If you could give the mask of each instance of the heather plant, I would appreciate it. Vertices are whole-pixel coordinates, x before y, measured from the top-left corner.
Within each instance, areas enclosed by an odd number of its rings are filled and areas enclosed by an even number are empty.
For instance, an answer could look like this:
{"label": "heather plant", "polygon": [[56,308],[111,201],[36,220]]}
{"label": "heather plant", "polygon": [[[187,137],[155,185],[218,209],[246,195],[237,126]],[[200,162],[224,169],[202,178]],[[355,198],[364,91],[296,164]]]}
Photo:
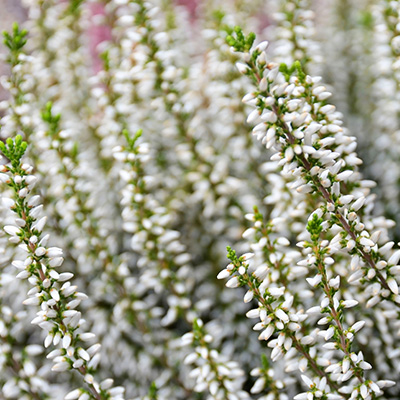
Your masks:
{"label": "heather plant", "polygon": [[391,0],[346,1],[270,0],[202,1],[194,9],[169,0],[78,0],[56,1],[26,0],[27,21],[5,28],[3,61],[10,73],[0,79],[8,98],[0,104],[0,214],[2,229],[0,235],[0,399],[66,399],[70,400],[165,399],[353,400],[394,399],[399,398],[400,350],[399,246],[396,242],[399,204],[398,135],[399,3]]}

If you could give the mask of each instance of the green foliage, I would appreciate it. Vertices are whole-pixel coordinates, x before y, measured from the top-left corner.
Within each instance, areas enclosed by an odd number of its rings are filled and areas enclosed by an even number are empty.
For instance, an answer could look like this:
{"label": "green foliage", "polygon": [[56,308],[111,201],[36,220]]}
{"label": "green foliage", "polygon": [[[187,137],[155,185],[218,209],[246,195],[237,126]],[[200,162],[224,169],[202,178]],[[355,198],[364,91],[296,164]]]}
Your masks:
{"label": "green foliage", "polygon": [[202,321],[196,318],[193,321],[193,342],[195,345],[199,345],[203,339],[205,333],[204,332]]}
{"label": "green foliage", "polygon": [[284,63],[281,63],[279,68],[280,72],[285,76],[286,81],[289,81],[290,77],[296,72],[299,79],[301,83],[304,83],[305,81],[306,76],[305,72],[304,72],[300,61],[295,61],[291,67],[288,67],[288,65]]}
{"label": "green foliage", "polygon": [[293,68],[297,71],[297,75],[301,83],[305,83],[306,74],[305,73],[303,70],[302,65],[300,61],[296,60],[293,65]]}
{"label": "green foliage", "polygon": [[148,395],[147,395],[150,400],[157,400],[158,398],[158,389],[155,382],[152,382],[149,388]]}
{"label": "green foliage", "polygon": [[28,31],[24,29],[20,30],[18,23],[15,22],[12,27],[12,29],[11,33],[6,32],[8,31],[3,31],[3,43],[13,52],[18,52],[23,48],[27,41],[26,38]]}
{"label": "green foliage", "polygon": [[20,161],[24,154],[27,148],[27,142],[23,141],[21,135],[17,135],[15,139],[9,138],[6,141],[6,143],[0,141],[0,150],[3,155],[9,159],[14,169],[19,167]]}
{"label": "green foliage", "polygon": [[318,217],[318,215],[314,213],[313,218],[308,221],[307,227],[307,231],[310,233],[312,241],[314,242],[318,241],[318,239],[323,229],[322,227],[323,219]]}
{"label": "green foliage", "polygon": [[136,143],[139,137],[141,137],[142,133],[143,133],[142,129],[139,129],[132,137],[127,129],[124,129],[122,133],[123,133],[124,137],[125,137],[128,144],[128,149],[135,152],[137,151],[136,147]]}
{"label": "green foliage", "polygon": [[373,29],[374,23],[374,18],[372,12],[369,10],[365,10],[360,13],[359,21],[362,26],[368,30]]}
{"label": "green foliage", "polygon": [[57,133],[59,127],[59,123],[61,118],[61,114],[54,114],[52,108],[52,102],[47,102],[44,109],[43,109],[41,113],[41,117],[43,121],[47,122],[50,128],[50,132],[49,132],[52,136]]}
{"label": "green foliage", "polygon": [[227,258],[235,265],[237,265],[239,263],[239,259],[236,254],[236,251],[229,246],[227,246]]}
{"label": "green foliage", "polygon": [[84,2],[86,0],[70,0],[69,2],[69,6],[67,10],[67,12],[71,14],[75,14],[79,9]]}
{"label": "green foliage", "polygon": [[20,63],[20,59],[19,55],[21,54],[22,50],[25,45],[27,41],[27,37],[28,31],[24,29],[20,30],[18,23],[14,22],[11,33],[7,32],[8,31],[3,31],[3,42],[9,50],[9,54],[7,60],[7,61],[12,67]]}
{"label": "green foliage", "polygon": [[212,16],[219,26],[221,24],[226,14],[225,13],[223,10],[218,9],[213,11]]}
{"label": "green foliage", "polygon": [[226,42],[232,47],[233,47],[236,52],[248,52],[251,48],[255,40],[256,36],[254,32],[250,32],[247,36],[243,33],[242,29],[238,26],[233,27],[235,28],[228,28],[227,30],[228,34],[226,38]]}
{"label": "green foliage", "polygon": [[103,62],[103,67],[106,72],[108,72],[110,69],[110,62],[109,51],[106,50],[100,54],[100,57]]}
{"label": "green foliage", "polygon": [[253,207],[254,215],[254,220],[256,221],[260,221],[263,225],[264,223],[264,219],[263,215],[259,210],[257,206],[255,206]]}

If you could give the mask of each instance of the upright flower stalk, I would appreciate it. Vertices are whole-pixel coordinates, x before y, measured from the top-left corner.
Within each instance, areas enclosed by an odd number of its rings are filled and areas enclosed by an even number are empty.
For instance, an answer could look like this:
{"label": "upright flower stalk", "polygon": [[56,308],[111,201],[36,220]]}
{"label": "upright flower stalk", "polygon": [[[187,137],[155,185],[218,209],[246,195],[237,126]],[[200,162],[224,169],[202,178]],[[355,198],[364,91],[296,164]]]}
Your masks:
{"label": "upright flower stalk", "polygon": [[[399,140],[397,133],[400,127],[399,121],[400,111],[397,99],[400,92],[400,28],[398,24],[400,17],[400,6],[398,2],[383,0],[371,5],[370,12],[370,18],[373,29],[371,33],[372,51],[373,59],[367,72],[371,83],[371,93],[369,97],[373,103],[371,114],[370,129],[368,133],[369,146],[365,153],[370,156],[372,148],[376,154],[372,159],[371,163],[365,166],[366,171],[377,181],[380,188],[379,199],[384,212],[397,222],[399,211],[398,207],[400,195],[399,188],[400,177],[397,168]],[[398,226],[395,233],[398,235]],[[392,171],[389,175],[386,171]]]}
{"label": "upright flower stalk", "polygon": [[55,247],[47,247],[50,236],[42,233],[46,223],[47,216],[40,217],[43,207],[40,203],[40,196],[31,194],[37,179],[32,173],[34,167],[22,162],[22,158],[28,145],[19,134],[13,141],[10,137],[5,144],[0,142],[0,150],[10,161],[9,165],[2,167],[2,180],[12,189],[13,194],[11,210],[16,214],[15,225],[7,225],[3,228],[9,236],[9,241],[20,246],[26,254],[26,258],[22,260],[15,259],[11,264],[20,271],[17,275],[17,279],[27,279],[32,286],[23,304],[30,306],[40,306],[37,316],[32,320],[32,324],[37,325],[45,331],[44,347],[48,348],[52,344],[57,347],[46,356],[54,361],[52,370],[56,371],[75,370],[81,374],[88,388],[77,389],[67,395],[66,399],[71,400],[81,398],[86,392],[86,397],[98,400],[107,398],[114,399],[122,399],[124,389],[119,387],[112,388],[112,380],[107,380],[100,383],[95,380],[93,374],[99,362],[99,344],[93,344],[89,348],[85,342],[94,340],[95,334],[83,330],[81,314],[77,309],[82,300],[87,298],[86,294],[77,291],[77,286],[71,284],[72,273],[66,272],[58,273],[57,268],[63,264],[62,249]]}
{"label": "upright flower stalk", "polygon": [[327,224],[331,228],[334,224],[342,229],[341,239],[339,243],[331,242],[333,252],[344,249],[354,258],[363,262],[356,265],[357,275],[352,277],[352,281],[363,279],[380,283],[379,297],[392,301],[397,307],[400,301],[395,269],[390,269],[398,263],[400,251],[396,251],[387,261],[384,257],[386,248],[382,245],[383,254],[380,253],[377,243],[381,233],[376,232],[372,235],[361,220],[358,212],[365,204],[369,189],[375,184],[370,181],[362,180],[357,168],[361,161],[354,151],[356,145],[355,138],[346,134],[334,106],[326,103],[326,98],[330,96],[325,87],[318,83],[320,79],[305,75],[299,62],[290,67],[283,64],[268,63],[265,52],[266,42],[250,50],[254,40],[238,35],[239,39],[227,38],[236,50],[244,52],[245,63],[238,64],[238,68],[245,74],[249,75],[257,85],[257,91],[246,96],[243,100],[257,107],[248,116],[248,123],[258,123],[257,128],[259,132],[265,132],[261,139],[275,152],[271,158],[278,161],[284,171],[290,170],[298,180],[291,187],[301,193],[317,196],[330,218]]}
{"label": "upright flower stalk", "polygon": [[[149,159],[147,143],[136,143],[142,134],[140,130],[131,138],[128,131],[124,131],[127,142],[126,147],[115,147],[114,152],[115,157],[125,163],[125,167],[120,172],[122,179],[126,182],[121,203],[123,207],[124,227],[126,231],[132,233],[131,244],[133,251],[139,253],[138,268],[147,267],[140,278],[142,285],[148,289],[153,289],[158,293],[166,292],[168,305],[168,310],[161,320],[161,325],[169,325],[176,321],[179,315],[186,317],[186,313],[190,311],[191,303],[187,297],[187,293],[192,289],[190,283],[187,279],[190,269],[190,255],[185,251],[185,247],[180,241],[180,233],[167,227],[171,220],[166,211],[148,191],[147,187],[152,178],[145,175],[144,164]],[[146,242],[152,244],[146,246]]]}
{"label": "upright flower stalk", "polygon": [[329,315],[317,321],[319,325],[330,324],[327,330],[318,332],[326,341],[333,340],[323,346],[327,349],[339,349],[343,354],[343,359],[338,363],[329,365],[329,371],[334,371],[339,374],[339,382],[346,382],[350,377],[355,376],[360,384],[357,388],[360,393],[366,390],[364,386],[368,387],[373,382],[366,382],[364,378],[364,370],[368,370],[372,368],[370,364],[364,361],[364,357],[361,351],[357,354],[351,351],[351,345],[354,339],[354,334],[360,330],[365,325],[365,321],[358,321],[346,330],[343,325],[344,317],[344,309],[356,306],[359,303],[354,299],[340,300],[340,276],[332,277],[328,267],[334,260],[328,256],[329,250],[321,244],[320,235],[323,230],[323,219],[318,217],[318,213],[313,213],[307,225],[307,230],[310,235],[311,241],[304,243],[304,247],[312,250],[308,258],[308,267],[316,267],[317,275],[313,278],[306,278],[312,287],[319,286],[323,290],[324,295],[320,304],[320,313]]}
{"label": "upright flower stalk", "polygon": [[[236,52],[241,52],[244,63],[238,63],[239,70],[250,77],[257,86],[256,91],[245,96],[244,101],[256,108],[249,114],[248,123],[256,124],[257,138],[273,151],[272,160],[276,160],[283,173],[291,172],[297,178],[291,185],[291,189],[303,194],[318,206],[307,222],[308,235],[299,235],[302,239],[298,244],[307,258],[298,265],[316,268],[317,275],[306,279],[312,287],[320,287],[324,293],[317,311],[328,315],[317,322],[322,325],[329,324],[328,330],[316,332],[328,342],[322,347],[328,350],[340,350],[342,358],[336,365],[330,362],[328,367],[320,370],[317,363],[308,356],[308,368],[325,382],[302,378],[311,390],[294,398],[311,398],[319,391],[318,397],[335,398],[347,398],[347,393],[353,398],[373,398],[382,394],[381,387],[386,386],[365,377],[365,371],[372,368],[360,350],[356,355],[351,347],[355,333],[364,326],[365,321],[358,321],[348,328],[343,325],[343,309],[356,306],[360,302],[363,307],[372,307],[382,299],[390,302],[393,310],[399,308],[399,301],[396,266],[400,257],[400,251],[391,252],[388,258],[387,251],[394,245],[390,242],[377,245],[382,231],[369,232],[361,220],[369,218],[359,210],[368,203],[367,198],[372,182],[363,181],[357,167],[361,162],[354,151],[356,146],[355,138],[348,136],[333,106],[325,101],[330,95],[319,82],[320,78],[312,78],[304,73],[300,63],[296,62],[291,66],[269,62],[265,50],[267,46],[266,41],[254,47],[254,35],[245,36],[239,27],[226,39]],[[316,311],[312,308],[300,319],[292,317],[280,308],[274,309],[269,302],[268,280],[259,292],[258,269],[250,274],[247,260],[251,254],[238,258],[230,249],[228,255],[232,263],[218,275],[221,279],[237,272],[227,283],[228,288],[247,285],[250,289],[247,299],[255,298],[264,306],[270,323],[272,314],[283,322],[298,321],[298,332],[309,314]],[[287,342],[305,355],[308,351],[296,346],[299,340],[294,332],[288,336],[282,335],[282,345]],[[351,258],[352,271],[341,269],[339,275],[335,276],[336,262],[342,263],[343,258]],[[347,288],[358,300],[348,296],[341,282],[342,277],[347,277],[348,283],[359,286],[357,290]],[[276,360],[284,354],[283,348],[276,347],[271,354],[272,360]],[[267,338],[271,337],[279,325],[267,325]],[[373,293],[367,286],[361,294],[361,287],[368,282],[374,286]],[[377,229],[369,219],[370,229]],[[351,378],[350,385],[340,385]],[[385,229],[388,225],[384,220],[381,228]],[[259,268],[269,269],[263,263]],[[344,295],[348,298],[344,301],[339,298]],[[329,390],[325,393],[326,383]]]}
{"label": "upright flower stalk", "polygon": [[11,93],[11,98],[3,104],[7,112],[1,119],[2,127],[2,135],[6,137],[11,136],[14,131],[24,131],[28,136],[32,131],[32,107],[30,103],[33,97],[31,91],[35,79],[29,74],[30,66],[29,58],[25,53],[24,48],[26,44],[28,31],[25,29],[21,29],[17,23],[14,23],[11,32],[3,32],[3,42],[9,51],[6,60],[11,70],[10,77],[3,77],[2,86]]}
{"label": "upright flower stalk", "polygon": [[194,389],[196,392],[200,392],[208,391],[211,399],[220,400],[226,399],[233,400],[249,399],[249,395],[246,391],[242,390],[243,378],[244,373],[236,362],[228,360],[214,348],[212,346],[213,338],[206,330],[202,320],[196,318],[193,323],[193,331],[185,334],[182,338],[182,346],[193,345],[194,351],[185,357],[184,364],[196,366],[190,373],[190,377],[195,378],[196,382]]}
{"label": "upright flower stalk", "polygon": [[[291,371],[293,365],[301,368],[302,363],[294,362],[292,347],[297,352],[311,371],[317,376],[325,378],[325,382],[329,382],[329,386],[332,392],[338,391],[338,385],[334,383],[317,360],[315,351],[310,353],[308,346],[316,342],[311,335],[302,336],[301,326],[308,316],[303,310],[296,311],[292,308],[294,297],[285,287],[268,287],[268,279],[264,280],[268,270],[267,265],[260,265],[257,269],[249,268],[249,261],[255,254],[247,253],[238,258],[232,249],[228,247],[228,256],[231,262],[227,267],[219,273],[218,278],[232,277],[226,284],[227,287],[233,288],[246,285],[249,289],[244,298],[244,302],[250,302],[253,298],[258,302],[259,307],[251,310],[245,315],[249,318],[257,318],[261,319],[252,329],[262,331],[258,340],[268,340],[268,346],[272,348],[271,357],[272,361],[277,361],[283,357],[287,359],[286,370]],[[278,338],[270,341],[275,332],[279,332]],[[332,397],[333,399],[342,397]]]}
{"label": "upright flower stalk", "polygon": [[[131,137],[128,131],[123,131],[126,142],[125,146],[118,146],[113,149],[115,160],[124,164],[120,170],[120,179],[124,184],[121,201],[123,228],[130,236],[130,246],[137,259],[134,272],[137,280],[137,285],[127,285],[120,279],[121,295],[116,307],[132,327],[126,336],[130,336],[132,329],[138,329],[141,335],[148,335],[155,326],[159,329],[178,323],[184,327],[194,319],[195,311],[188,295],[193,288],[193,283],[189,276],[192,269],[190,256],[181,242],[179,232],[170,228],[171,218],[149,190],[153,178],[145,173],[145,166],[150,160],[148,143],[141,142],[141,130]],[[176,385],[188,393],[191,389],[181,381],[180,373],[172,367],[182,354],[168,350],[167,342],[177,337],[174,331],[166,332],[162,335],[147,338],[151,343],[151,349],[145,349],[144,353],[151,357],[154,370],[158,369],[159,364],[170,373],[169,381],[163,385]],[[158,356],[151,354],[157,349]],[[147,304],[154,304],[149,308]]]}
{"label": "upright flower stalk", "polygon": [[[304,70],[315,70],[321,63],[322,59],[319,44],[315,39],[315,29],[314,24],[315,14],[312,8],[310,0],[279,0],[277,3],[278,7],[273,16],[277,27],[273,31],[273,41],[274,45],[273,52],[275,61],[281,63],[281,62],[290,65],[296,60],[300,60]],[[270,7],[273,7],[274,3],[272,1]]]}

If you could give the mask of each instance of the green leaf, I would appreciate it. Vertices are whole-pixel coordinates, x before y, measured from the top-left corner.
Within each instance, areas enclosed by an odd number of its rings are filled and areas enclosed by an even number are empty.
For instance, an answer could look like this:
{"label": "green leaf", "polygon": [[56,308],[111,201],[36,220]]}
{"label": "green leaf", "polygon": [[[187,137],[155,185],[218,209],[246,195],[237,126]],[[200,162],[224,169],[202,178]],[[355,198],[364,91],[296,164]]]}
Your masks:
{"label": "green leaf", "polygon": [[255,33],[251,32],[246,37],[242,30],[238,25],[233,28],[226,27],[225,30],[229,33],[226,38],[226,42],[238,52],[248,52],[251,48],[254,42],[256,37]]}
{"label": "green leaf", "polygon": [[317,214],[313,214],[313,219],[309,220],[307,226],[307,230],[310,234],[312,241],[315,242],[317,241],[323,229],[322,227],[323,219],[319,218]]}
{"label": "green leaf", "polygon": [[0,141],[0,151],[6,156],[7,156],[7,152],[8,154],[7,149],[5,143],[2,141]]}
{"label": "green leaf", "polygon": [[17,148],[21,145],[22,141],[22,137],[21,135],[17,135],[15,139],[15,145]]}
{"label": "green leaf", "polygon": [[12,138],[7,138],[6,143],[9,149],[12,150],[14,149],[14,143]]}
{"label": "green leaf", "polygon": [[295,61],[293,65],[296,70],[297,70],[297,75],[301,83],[305,83],[306,74],[305,73],[302,68],[301,62],[297,60],[298,61]]}
{"label": "green leaf", "polygon": [[264,370],[268,370],[270,367],[270,366],[267,356],[265,354],[261,354],[261,358],[262,366]]}

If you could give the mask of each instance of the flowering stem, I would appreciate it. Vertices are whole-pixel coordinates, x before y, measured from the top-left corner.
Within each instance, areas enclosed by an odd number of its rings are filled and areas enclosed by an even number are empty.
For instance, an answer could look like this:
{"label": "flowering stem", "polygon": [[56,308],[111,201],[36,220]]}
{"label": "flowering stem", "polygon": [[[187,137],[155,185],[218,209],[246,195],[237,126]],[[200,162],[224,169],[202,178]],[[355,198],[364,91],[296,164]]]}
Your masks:
{"label": "flowering stem", "polygon": [[[336,206],[334,212],[341,226],[348,235],[353,239],[356,244],[357,251],[358,251],[366,262],[375,272],[383,288],[391,292],[388,284],[386,280],[380,272],[371,256],[364,251],[361,245],[357,243],[357,236],[354,232],[351,227],[337,207]],[[320,194],[328,203],[335,204],[335,202],[329,192],[321,183],[318,176],[310,174],[312,166],[302,153],[298,154],[294,154],[294,156],[302,165],[305,171],[306,178],[311,179]],[[287,123],[284,121],[283,116],[276,104],[274,104],[270,107],[277,117],[277,121],[289,144],[294,145],[296,144],[296,140],[292,133]],[[256,85],[260,85],[262,73],[259,72],[255,61],[251,60],[246,63],[250,69],[249,73]],[[393,301],[396,307],[400,308],[400,304]],[[312,114],[314,120],[318,121],[314,113]]]}
{"label": "flowering stem", "polygon": [[[41,267],[41,263],[39,257],[35,255],[35,252],[39,246],[35,243],[27,242],[27,244],[31,254],[31,256],[34,261],[35,262],[31,263],[36,265],[36,271],[40,280],[43,285],[44,280],[45,282],[46,276]],[[56,304],[51,308],[56,311],[56,316],[54,320],[65,335],[68,331],[68,327],[64,323],[62,316],[61,318],[62,313],[59,306]],[[32,230],[32,224],[31,220],[28,220],[29,211],[27,210],[26,212],[22,212],[20,216],[26,223],[25,227],[23,228],[28,238],[33,236],[34,234]],[[102,400],[102,397],[91,383],[87,383],[93,395],[96,400]],[[87,372],[88,372],[86,366],[82,365],[78,370],[82,376],[86,376]],[[22,210],[25,205],[23,199],[17,198],[17,202],[20,201],[21,202]]]}
{"label": "flowering stem", "polygon": [[[369,265],[376,271],[376,275],[384,288],[390,291],[390,289],[385,279],[380,272],[369,254],[365,253],[361,246],[358,245],[358,250]],[[351,237],[357,244],[357,237],[344,217],[336,207],[335,214],[339,220],[342,227]],[[330,203],[334,204],[334,200],[332,199],[331,195],[322,185],[317,176],[312,177],[313,182],[326,201]],[[287,137],[290,144],[295,144],[295,139],[291,133],[286,123],[282,121],[280,113],[276,109],[276,113],[281,122],[281,125]],[[305,158],[303,154],[299,154],[301,155],[296,155],[299,160],[303,165],[308,174],[312,168],[310,164]],[[400,307],[400,304],[394,303],[398,307]]]}
{"label": "flowering stem", "polygon": [[[313,359],[305,348],[297,339],[294,332],[287,330],[286,333],[290,336],[297,351],[301,354],[307,359],[308,363],[311,368],[318,376],[322,377],[326,377],[328,383],[330,387],[336,391],[340,388],[331,380],[328,374],[326,374],[324,370],[318,366],[314,359]],[[261,294],[255,282],[247,273],[242,276],[246,283],[254,294],[254,296],[268,311],[272,316],[274,312],[272,307]]]}
{"label": "flowering stem", "polygon": [[325,266],[323,263],[323,255],[319,246],[314,241],[314,246],[312,247],[313,253],[317,256],[317,261],[316,265],[318,270],[322,277],[321,281],[323,290],[329,301],[329,307],[330,313],[337,326],[337,331],[339,335],[339,340],[338,344],[345,355],[347,356],[355,375],[360,382],[360,383],[364,383],[364,380],[358,368],[351,358],[351,354],[349,350],[351,344],[349,340],[345,336],[343,327],[341,323],[339,315],[334,305],[334,301],[332,293],[332,288],[329,287],[328,282],[328,278],[326,272]]}
{"label": "flowering stem", "polygon": [[[0,151],[10,159],[10,166],[2,166],[2,173],[10,173],[6,184],[14,191],[14,204],[10,209],[17,215],[16,222],[17,226],[5,226],[6,232],[11,235],[10,240],[14,243],[23,242],[22,248],[29,254],[25,261],[14,260],[13,264],[16,268],[21,269],[18,279],[36,277],[36,282],[29,281],[34,286],[28,298],[23,303],[27,305],[42,305],[42,310],[32,322],[39,325],[48,332],[45,342],[47,348],[58,336],[58,343],[61,339],[63,350],[59,349],[62,361],[56,363],[53,370],[77,369],[83,376],[95,400],[102,400],[103,396],[99,393],[94,384],[94,380],[89,371],[87,363],[90,359],[89,353],[78,345],[83,340],[75,330],[79,328],[81,314],[75,309],[82,299],[88,297],[84,294],[76,292],[74,287],[68,281],[74,275],[70,273],[57,273],[54,268],[61,265],[63,261],[61,248],[45,248],[48,238],[41,235],[46,221],[46,216],[37,221],[33,209],[39,202],[38,198],[30,197],[30,193],[37,179],[31,173],[34,168],[26,164],[22,164],[21,159],[27,149],[27,143],[22,141],[22,137],[18,135],[15,140],[7,139],[7,145],[0,141]],[[63,287],[59,288],[59,284],[65,282]],[[89,332],[89,337],[95,336]]]}

